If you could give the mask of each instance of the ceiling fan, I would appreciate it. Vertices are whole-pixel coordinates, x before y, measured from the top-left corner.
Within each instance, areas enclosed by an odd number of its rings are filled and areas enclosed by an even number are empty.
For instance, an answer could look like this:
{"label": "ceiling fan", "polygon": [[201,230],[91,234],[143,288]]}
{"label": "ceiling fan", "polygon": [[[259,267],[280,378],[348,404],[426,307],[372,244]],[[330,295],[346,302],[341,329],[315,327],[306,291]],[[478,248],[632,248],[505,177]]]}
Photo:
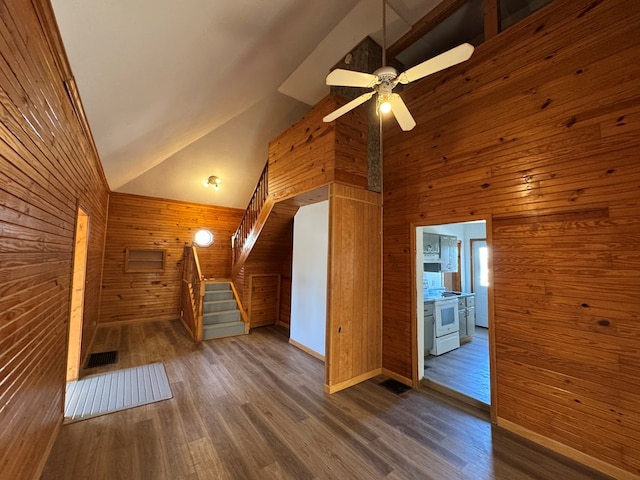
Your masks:
{"label": "ceiling fan", "polygon": [[382,67],[378,69],[372,74],[342,69],[334,69],[326,78],[326,84],[330,86],[339,86],[371,88],[372,90],[358,97],[324,117],[323,122],[330,122],[362,104],[377,94],[377,110],[378,114],[392,113],[403,131],[408,131],[414,128],[416,123],[401,97],[393,91],[397,84],[406,84],[422,78],[468,60],[474,51],[474,47],[468,43],[464,43],[456,47],[400,73],[394,67],[386,65],[386,2],[383,0],[383,30]]}

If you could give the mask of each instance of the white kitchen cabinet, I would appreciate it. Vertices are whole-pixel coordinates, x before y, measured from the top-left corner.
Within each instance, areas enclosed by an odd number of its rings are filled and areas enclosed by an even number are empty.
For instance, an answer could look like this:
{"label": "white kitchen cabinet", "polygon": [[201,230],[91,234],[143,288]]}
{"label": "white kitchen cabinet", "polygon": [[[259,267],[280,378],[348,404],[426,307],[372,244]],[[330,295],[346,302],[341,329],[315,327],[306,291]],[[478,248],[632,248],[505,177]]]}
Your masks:
{"label": "white kitchen cabinet", "polygon": [[424,303],[424,349],[425,355],[430,352],[433,348],[434,344],[434,301],[429,301]]}
{"label": "white kitchen cabinet", "polygon": [[467,326],[467,315],[466,302],[465,297],[459,297],[458,300],[459,324],[459,334],[460,340],[469,336]]}
{"label": "white kitchen cabinet", "polygon": [[469,336],[472,336],[475,332],[475,307],[467,307],[466,312],[466,316],[467,332]]}
{"label": "white kitchen cabinet", "polygon": [[440,237],[438,234],[428,233],[424,232],[423,235],[423,258],[424,262],[439,262],[440,258]]}
{"label": "white kitchen cabinet", "polygon": [[440,235],[440,250],[441,272],[458,272],[458,258],[457,237],[449,235]]}
{"label": "white kitchen cabinet", "polygon": [[466,295],[458,298],[459,324],[459,335],[460,339],[473,337],[475,330],[475,295]]}

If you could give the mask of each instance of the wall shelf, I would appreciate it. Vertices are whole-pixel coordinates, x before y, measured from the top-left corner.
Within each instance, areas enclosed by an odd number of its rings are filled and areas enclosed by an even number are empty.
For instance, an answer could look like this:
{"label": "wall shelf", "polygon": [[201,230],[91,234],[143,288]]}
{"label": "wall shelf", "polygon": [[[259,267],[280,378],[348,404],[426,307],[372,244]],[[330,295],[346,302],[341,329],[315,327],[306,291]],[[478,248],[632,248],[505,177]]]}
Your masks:
{"label": "wall shelf", "polygon": [[150,272],[164,272],[165,268],[166,250],[139,249],[129,248],[125,248],[125,263],[124,269],[125,273]]}

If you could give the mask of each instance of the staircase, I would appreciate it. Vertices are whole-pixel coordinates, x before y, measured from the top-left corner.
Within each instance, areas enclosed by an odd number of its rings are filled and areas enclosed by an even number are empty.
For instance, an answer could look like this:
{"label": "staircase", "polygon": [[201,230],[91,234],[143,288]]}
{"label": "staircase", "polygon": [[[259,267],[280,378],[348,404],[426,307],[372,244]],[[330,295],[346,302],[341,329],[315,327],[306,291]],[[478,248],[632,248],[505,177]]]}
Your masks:
{"label": "staircase", "polygon": [[245,322],[242,320],[241,313],[234,298],[234,295],[229,282],[205,282],[205,293],[202,308],[202,339],[205,340],[245,334]]}

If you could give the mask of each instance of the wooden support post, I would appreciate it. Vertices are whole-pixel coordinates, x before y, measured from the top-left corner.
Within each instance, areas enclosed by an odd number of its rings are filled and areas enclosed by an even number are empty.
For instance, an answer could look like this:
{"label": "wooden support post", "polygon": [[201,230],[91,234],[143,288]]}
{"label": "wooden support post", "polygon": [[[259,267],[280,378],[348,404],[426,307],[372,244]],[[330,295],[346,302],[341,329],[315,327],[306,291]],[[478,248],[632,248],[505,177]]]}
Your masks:
{"label": "wooden support post", "polygon": [[483,0],[484,33],[484,40],[486,41],[500,33],[500,0]]}

